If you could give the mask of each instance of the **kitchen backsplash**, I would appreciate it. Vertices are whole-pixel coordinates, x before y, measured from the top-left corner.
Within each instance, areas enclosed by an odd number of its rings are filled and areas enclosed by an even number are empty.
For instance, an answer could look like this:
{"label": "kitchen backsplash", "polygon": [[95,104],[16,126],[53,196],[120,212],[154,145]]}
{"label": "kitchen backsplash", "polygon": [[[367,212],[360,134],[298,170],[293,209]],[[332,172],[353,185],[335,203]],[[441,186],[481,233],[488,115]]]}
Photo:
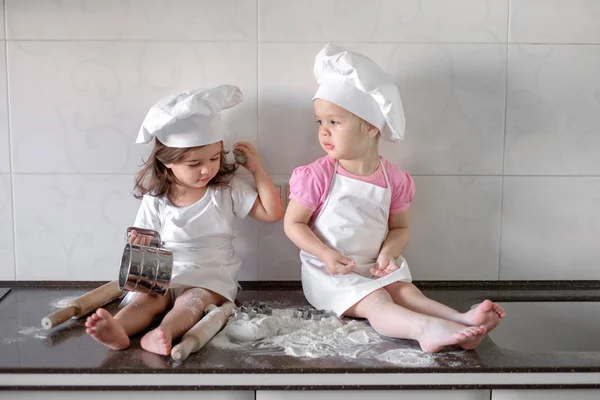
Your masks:
{"label": "kitchen backsplash", "polygon": [[[149,107],[162,96],[183,89],[229,83],[241,87],[245,101],[224,116],[232,130],[226,144],[245,139],[258,146],[265,165],[286,199],[289,190],[286,183],[293,169],[321,157],[310,100],[317,86],[312,75],[313,57],[328,40],[369,55],[395,77],[401,91],[407,119],[406,139],[398,144],[381,146],[383,155],[414,175],[417,190],[412,207],[412,237],[405,255],[416,280],[509,280],[600,279],[600,7],[600,1],[578,0],[204,0],[193,1],[173,0],[0,0],[0,280],[115,280],[127,225],[132,224],[139,202],[132,197],[132,179],[149,148],[133,144],[140,124]],[[297,280],[301,278],[298,251],[283,234],[282,223],[262,224],[248,218],[237,223],[236,249],[243,261],[241,280]]]}

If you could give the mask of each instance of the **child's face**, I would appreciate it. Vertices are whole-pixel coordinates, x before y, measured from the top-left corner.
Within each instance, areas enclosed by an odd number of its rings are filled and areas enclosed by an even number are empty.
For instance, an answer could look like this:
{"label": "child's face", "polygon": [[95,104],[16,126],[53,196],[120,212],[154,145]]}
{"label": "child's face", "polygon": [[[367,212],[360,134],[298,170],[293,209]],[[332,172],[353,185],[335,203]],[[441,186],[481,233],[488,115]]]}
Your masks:
{"label": "child's face", "polygon": [[219,171],[220,167],[221,154],[222,150],[222,142],[219,142],[194,149],[187,153],[182,159],[170,164],[164,164],[167,168],[171,169],[176,178],[185,186],[191,188],[201,188],[207,185],[211,179],[215,177]]}
{"label": "child's face", "polygon": [[317,98],[313,102],[317,124],[318,124],[319,141],[323,149],[332,157],[336,159],[350,159],[363,156],[366,151],[372,150],[372,141],[376,140],[378,129],[367,123],[357,116],[331,102]]}

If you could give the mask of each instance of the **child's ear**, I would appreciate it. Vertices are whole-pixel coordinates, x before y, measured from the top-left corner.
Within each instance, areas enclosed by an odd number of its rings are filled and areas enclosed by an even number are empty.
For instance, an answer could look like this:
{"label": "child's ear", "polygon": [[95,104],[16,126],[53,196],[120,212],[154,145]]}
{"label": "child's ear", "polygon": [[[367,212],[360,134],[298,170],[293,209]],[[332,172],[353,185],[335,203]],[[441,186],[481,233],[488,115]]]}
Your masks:
{"label": "child's ear", "polygon": [[370,123],[362,119],[361,123],[363,130],[364,133],[370,138],[376,137],[380,133],[378,128],[373,125]]}
{"label": "child's ear", "polygon": [[380,133],[379,129],[372,125],[371,125],[369,129],[369,137],[377,137]]}

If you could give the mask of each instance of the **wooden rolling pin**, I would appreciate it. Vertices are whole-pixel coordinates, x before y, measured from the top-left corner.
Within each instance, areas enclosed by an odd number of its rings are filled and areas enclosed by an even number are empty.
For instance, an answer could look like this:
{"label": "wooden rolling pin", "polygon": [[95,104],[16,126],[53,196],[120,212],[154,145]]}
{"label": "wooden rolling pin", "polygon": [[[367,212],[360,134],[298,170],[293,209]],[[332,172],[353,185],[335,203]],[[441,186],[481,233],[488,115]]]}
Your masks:
{"label": "wooden rolling pin", "polygon": [[43,328],[50,329],[57,326],[74,317],[81,317],[116,299],[121,296],[122,292],[119,288],[117,281],[111,281],[69,302],[66,307],[56,311],[43,318],[41,322]]}
{"label": "wooden rolling pin", "polygon": [[171,356],[175,361],[184,361],[190,354],[199,350],[221,330],[236,307],[232,302],[226,302],[219,307],[212,305],[207,306],[208,313],[187,332],[183,336],[181,342],[172,349]]}

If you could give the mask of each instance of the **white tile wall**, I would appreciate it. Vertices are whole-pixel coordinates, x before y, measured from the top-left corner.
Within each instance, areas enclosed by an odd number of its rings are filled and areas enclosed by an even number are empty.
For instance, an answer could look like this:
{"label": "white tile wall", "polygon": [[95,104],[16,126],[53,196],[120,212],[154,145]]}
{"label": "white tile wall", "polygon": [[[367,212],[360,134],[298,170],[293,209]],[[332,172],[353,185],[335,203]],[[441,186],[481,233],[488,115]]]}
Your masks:
{"label": "white tile wall", "polygon": [[[246,101],[223,116],[233,128],[229,143],[242,138],[258,145],[266,167],[276,180],[285,182],[295,167],[321,157],[310,102],[316,86],[312,74],[313,57],[328,40],[364,53],[382,65],[400,86],[407,117],[406,141],[381,147],[384,155],[414,175],[418,190],[412,208],[412,237],[405,254],[416,280],[597,279],[598,208],[600,171],[600,74],[600,4],[591,1],[519,0],[380,0],[367,2],[355,0],[227,0],[217,1],[151,0],[92,0],[88,1],[0,0],[0,279],[111,279],[120,254],[124,230],[133,220],[138,203],[131,195],[132,177],[148,148],[133,145],[138,127],[149,106],[162,96],[184,88],[230,83],[241,86]],[[244,261],[241,280],[296,280],[300,278],[298,250],[284,235],[281,223],[265,224],[248,219],[237,222],[235,247]]]}
{"label": "white tile wall", "polygon": [[598,268],[600,257],[600,247],[597,242],[600,235],[600,177],[505,177],[502,223],[502,249],[500,279],[521,279],[528,280],[539,279],[540,275],[546,279],[567,280],[600,279],[600,272]]}
{"label": "white tile wall", "polygon": [[[25,280],[102,280],[115,279],[124,242],[125,228],[133,222],[139,203],[132,195],[132,175],[78,175],[20,174],[15,176],[15,216],[17,223],[17,253],[20,261],[16,279]],[[234,243],[238,255],[246,261],[240,273],[240,280],[256,280],[258,275],[257,268],[256,223],[247,218],[236,224],[235,231],[238,236]],[[12,228],[9,212],[6,225],[0,218],[0,229],[7,225],[11,234],[8,238],[12,238]],[[2,211],[5,202],[0,200],[0,216]],[[10,197],[6,202],[10,206]]]}
{"label": "white tile wall", "polygon": [[14,205],[16,229],[16,250],[18,261],[17,280],[103,280],[116,279],[124,242],[125,229],[134,218],[139,203],[131,194],[133,188],[131,175],[83,175],[17,174],[14,180]]}
{"label": "white tile wall", "polygon": [[[229,143],[241,138],[256,143],[256,43],[232,43],[86,42],[77,41],[43,42],[14,42],[8,41],[8,63],[10,82],[10,109],[14,172],[21,173],[51,172],[56,173],[135,173],[146,147],[135,145],[135,135],[149,107],[164,95],[190,87],[208,87],[226,82],[238,85],[245,94],[245,101],[238,107],[223,113],[224,120],[231,121],[235,137],[229,138]],[[47,150],[56,146],[55,152]]]}
{"label": "white tile wall", "polygon": [[260,41],[350,41],[373,42],[463,42],[502,43],[506,42],[508,0],[454,0],[450,2],[446,0],[381,0],[373,1],[351,0],[342,1],[336,0],[261,0],[259,4],[260,20]]}
{"label": "white tile wall", "polygon": [[[385,68],[395,78],[403,93],[405,113],[409,115],[405,142],[396,146],[382,146],[382,154],[415,174],[501,174],[502,166],[506,51],[504,45],[362,44],[343,43],[346,47],[366,54]],[[317,86],[312,75],[312,65],[314,56],[324,44],[320,43],[262,43],[260,54],[260,120],[261,150],[271,156],[265,161],[271,173],[291,173],[294,167],[308,163],[322,155],[322,151],[316,139],[316,127],[310,100]],[[282,128],[287,137],[282,141]]]}
{"label": "white tile wall", "polygon": [[322,48],[322,43],[260,43],[259,92],[259,130],[260,134],[259,147],[260,153],[265,154],[264,163],[268,173],[290,174],[295,167],[312,162],[323,154],[317,139],[316,125],[311,100],[317,86],[311,72],[315,54]]}
{"label": "white tile wall", "polygon": [[505,173],[515,175],[600,175],[600,74],[600,45],[509,45],[509,64],[505,166]]}
{"label": "white tile wall", "polygon": [[519,43],[595,43],[600,43],[600,2],[593,0],[511,0],[510,21],[510,42]]}
{"label": "white tile wall", "polygon": [[11,178],[9,174],[0,174],[0,280],[15,280],[15,269],[14,250],[12,200]]}
{"label": "white tile wall", "polygon": [[9,135],[7,94],[6,69],[5,42],[0,40],[0,173],[10,173],[10,156]]}
{"label": "white tile wall", "polygon": [[5,37],[5,19],[4,15],[5,11],[4,10],[5,6],[4,4],[4,0],[0,0],[0,39],[4,39]]}
{"label": "white tile wall", "polygon": [[258,246],[258,257],[259,265],[258,276],[259,280],[286,280],[299,281],[301,278],[301,265],[299,257],[299,249],[286,237],[283,227],[283,223],[273,224],[260,223],[259,227]]}
{"label": "white tile wall", "polygon": [[498,280],[498,274],[500,231],[500,217],[502,185],[502,178],[495,176],[420,176],[415,179],[417,189],[411,210],[411,238],[404,255],[415,280]]}
{"label": "white tile wall", "polygon": [[252,281],[259,280],[258,259],[258,235],[259,223],[251,218],[252,217],[248,216],[241,220],[236,220],[234,228],[234,233],[236,236],[233,243],[235,251],[238,256],[243,262],[242,266],[239,273],[238,278],[240,280]]}
{"label": "white tile wall", "polygon": [[255,41],[257,33],[257,0],[132,0],[128,1],[116,0],[97,0],[82,2],[77,0],[48,1],[44,0],[6,0],[7,26],[7,38],[21,40],[135,40],[178,41],[198,40],[207,41]]}

